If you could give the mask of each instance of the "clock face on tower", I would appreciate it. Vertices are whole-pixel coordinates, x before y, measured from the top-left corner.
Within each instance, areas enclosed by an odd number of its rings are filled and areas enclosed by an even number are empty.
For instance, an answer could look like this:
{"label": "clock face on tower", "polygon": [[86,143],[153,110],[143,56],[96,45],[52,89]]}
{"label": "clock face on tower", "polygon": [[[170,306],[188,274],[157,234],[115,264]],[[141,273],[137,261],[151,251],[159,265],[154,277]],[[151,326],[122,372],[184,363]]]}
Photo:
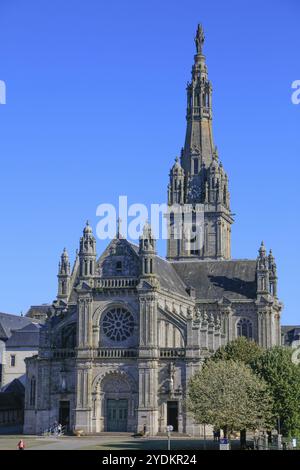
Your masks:
{"label": "clock face on tower", "polygon": [[114,307],[105,313],[102,322],[102,326],[105,336],[111,340],[116,342],[123,341],[132,336],[134,328],[134,320],[133,316],[126,308],[118,307]]}

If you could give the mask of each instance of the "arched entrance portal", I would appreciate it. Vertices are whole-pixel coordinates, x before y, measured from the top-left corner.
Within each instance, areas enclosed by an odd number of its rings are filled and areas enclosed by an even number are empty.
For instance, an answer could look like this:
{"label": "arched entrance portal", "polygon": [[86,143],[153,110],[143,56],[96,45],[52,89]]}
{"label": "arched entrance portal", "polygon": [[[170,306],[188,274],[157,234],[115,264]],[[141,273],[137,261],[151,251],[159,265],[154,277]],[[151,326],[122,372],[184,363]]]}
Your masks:
{"label": "arched entrance portal", "polygon": [[97,383],[94,394],[93,403],[94,401],[93,424],[94,432],[132,432],[136,431],[136,411],[138,394],[133,381],[126,373],[117,371],[108,373],[101,377]]}

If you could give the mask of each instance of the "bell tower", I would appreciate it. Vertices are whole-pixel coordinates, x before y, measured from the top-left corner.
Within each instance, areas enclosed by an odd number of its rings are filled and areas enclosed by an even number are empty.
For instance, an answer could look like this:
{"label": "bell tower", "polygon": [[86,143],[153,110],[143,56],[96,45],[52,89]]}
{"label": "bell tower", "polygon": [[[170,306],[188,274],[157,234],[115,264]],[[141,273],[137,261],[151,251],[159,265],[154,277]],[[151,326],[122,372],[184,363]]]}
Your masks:
{"label": "bell tower", "polygon": [[[171,260],[206,259],[231,259],[231,226],[233,220],[230,208],[230,198],[228,186],[228,177],[218,157],[218,152],[213,140],[212,127],[212,87],[208,77],[208,73],[205,58],[203,54],[204,34],[202,26],[198,25],[195,39],[196,49],[191,80],[187,85],[186,137],[184,147],[181,151],[180,161],[178,158],[170,171],[168,190],[169,221],[168,226],[169,230],[167,258]],[[198,243],[190,243],[197,238]],[[187,220],[190,227],[187,231]]]}

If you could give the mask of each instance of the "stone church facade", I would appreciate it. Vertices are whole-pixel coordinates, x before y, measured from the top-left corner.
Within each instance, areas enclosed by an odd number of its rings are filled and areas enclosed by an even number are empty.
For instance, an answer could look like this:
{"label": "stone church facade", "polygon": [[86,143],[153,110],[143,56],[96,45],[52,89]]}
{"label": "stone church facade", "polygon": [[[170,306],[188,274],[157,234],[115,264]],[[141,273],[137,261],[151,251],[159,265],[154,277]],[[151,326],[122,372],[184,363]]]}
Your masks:
{"label": "stone church facade", "polygon": [[168,206],[176,204],[195,215],[199,203],[204,211],[203,235],[204,243],[200,246],[189,250],[189,245],[174,236],[174,220],[170,216],[167,260],[158,256],[150,225],[146,224],[138,245],[130,243],[118,233],[100,257],[96,253],[96,240],[89,224],[85,225],[74,265],[71,270],[68,254],[64,249],[59,266],[57,299],[49,309],[47,321],[41,330],[38,356],[26,359],[27,380],[24,433],[39,433],[58,421],[71,429],[81,429],[86,433],[113,432],[147,432],[152,435],[165,431],[168,424],[173,425],[174,431],[196,435],[201,432],[201,427],[194,422],[184,405],[189,379],[201,366],[204,360],[221,346],[241,335],[252,339],[267,348],[281,343],[280,316],[282,306],[277,297],[277,282],[276,265],[272,252],[267,254],[264,245],[260,247],[257,259],[231,260],[231,226],[233,222],[231,210],[227,175],[219,159],[212,135],[212,90],[202,49],[204,40],[203,29],[199,26],[195,37],[196,49],[191,81],[187,87],[187,125],[185,145],[171,170],[168,191]]}

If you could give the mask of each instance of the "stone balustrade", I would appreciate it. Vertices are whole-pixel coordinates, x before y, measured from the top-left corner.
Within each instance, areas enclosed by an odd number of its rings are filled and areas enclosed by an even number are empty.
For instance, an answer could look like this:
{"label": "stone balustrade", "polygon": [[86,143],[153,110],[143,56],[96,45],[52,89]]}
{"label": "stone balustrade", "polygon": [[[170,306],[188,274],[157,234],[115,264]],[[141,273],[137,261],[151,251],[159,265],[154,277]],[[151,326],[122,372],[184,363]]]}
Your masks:
{"label": "stone balustrade", "polygon": [[75,357],[75,350],[73,349],[69,349],[63,348],[65,349],[53,349],[52,352],[52,358],[54,359],[58,359],[71,358]]}
{"label": "stone balustrade", "polygon": [[128,358],[137,357],[137,350],[135,349],[110,348],[109,348],[99,348],[95,350],[94,351],[94,357],[103,359],[107,358],[111,359],[112,358]]}
{"label": "stone balustrade", "polygon": [[185,349],[183,348],[161,348],[160,351],[160,358],[174,358],[185,357]]}
{"label": "stone balustrade", "polygon": [[121,288],[134,288],[138,285],[139,280],[135,278],[104,278],[102,279],[96,279],[95,282],[94,287],[97,289],[102,289]]}

